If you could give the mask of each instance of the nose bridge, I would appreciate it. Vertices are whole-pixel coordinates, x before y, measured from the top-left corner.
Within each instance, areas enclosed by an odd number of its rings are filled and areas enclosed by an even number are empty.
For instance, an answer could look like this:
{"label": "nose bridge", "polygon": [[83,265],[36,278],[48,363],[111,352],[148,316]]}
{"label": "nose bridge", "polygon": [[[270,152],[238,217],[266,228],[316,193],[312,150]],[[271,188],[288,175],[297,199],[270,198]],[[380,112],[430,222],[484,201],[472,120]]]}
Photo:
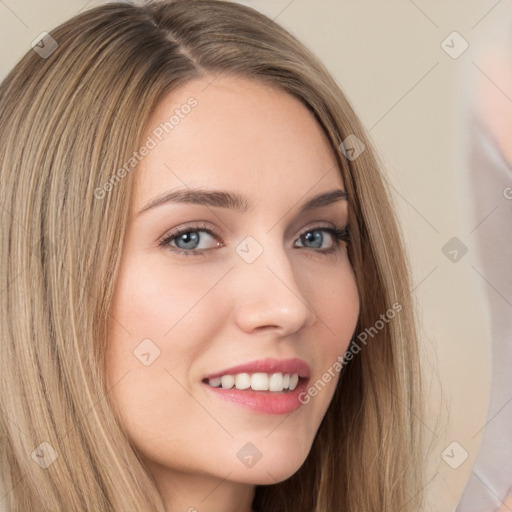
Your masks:
{"label": "nose bridge", "polygon": [[241,327],[249,330],[259,326],[275,326],[288,333],[298,330],[303,326],[311,325],[316,317],[314,312],[298,282],[288,254],[282,242],[282,238],[277,237],[277,231],[269,233],[262,231],[255,235],[248,235],[236,247],[236,253],[234,275],[237,284],[235,295],[237,320]]}

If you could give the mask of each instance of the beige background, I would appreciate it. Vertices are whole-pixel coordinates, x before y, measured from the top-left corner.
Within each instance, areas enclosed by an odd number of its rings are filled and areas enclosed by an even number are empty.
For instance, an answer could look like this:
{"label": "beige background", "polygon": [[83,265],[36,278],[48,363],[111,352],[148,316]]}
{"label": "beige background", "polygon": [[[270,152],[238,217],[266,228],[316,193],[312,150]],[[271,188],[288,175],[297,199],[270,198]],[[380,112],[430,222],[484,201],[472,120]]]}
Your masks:
{"label": "beige background", "polygon": [[[490,371],[489,327],[482,296],[483,279],[474,271],[473,244],[476,231],[465,219],[462,204],[467,198],[459,185],[460,175],[456,172],[460,148],[457,136],[457,90],[464,87],[459,75],[463,69],[476,70],[478,55],[474,48],[497,30],[501,20],[512,18],[512,1],[380,0],[323,0],[314,2],[310,0],[247,0],[240,3],[254,7],[279,22],[302,40],[323,60],[349,98],[369,132],[386,167],[412,260],[415,291],[422,322],[421,328],[431,415],[427,427],[433,432],[427,489],[432,510],[436,512],[452,512],[467,480],[481,439],[488,399]],[[100,3],[81,0],[0,0],[0,78],[4,77],[42,31],[47,31],[84,9]],[[441,452],[453,441],[458,441],[469,453],[469,457],[458,469],[452,469],[441,459]],[[446,53],[440,44],[455,30],[469,43],[469,48],[456,60]],[[458,263],[452,263],[440,250],[455,235],[470,249]]]}

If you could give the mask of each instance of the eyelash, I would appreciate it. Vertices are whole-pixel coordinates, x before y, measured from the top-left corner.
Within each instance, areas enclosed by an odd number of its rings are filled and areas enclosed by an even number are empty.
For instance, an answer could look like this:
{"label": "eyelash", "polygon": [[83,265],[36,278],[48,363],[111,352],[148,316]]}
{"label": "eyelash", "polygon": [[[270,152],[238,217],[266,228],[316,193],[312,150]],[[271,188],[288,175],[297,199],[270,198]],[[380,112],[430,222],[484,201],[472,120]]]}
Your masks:
{"label": "eyelash", "polygon": [[[173,252],[185,256],[189,256],[194,255],[199,256],[203,256],[212,249],[190,250],[180,249],[170,245],[171,241],[186,233],[204,231],[216,238],[217,234],[206,225],[204,224],[194,227],[185,227],[170,233],[158,242],[159,247],[167,248]],[[350,241],[350,232],[347,226],[337,226],[331,227],[327,226],[318,226],[306,230],[298,237],[300,238],[309,232],[322,231],[330,233],[334,239],[334,243],[333,247],[329,249],[319,250],[312,249],[312,251],[328,255],[336,252],[340,247],[343,242],[348,245]]]}

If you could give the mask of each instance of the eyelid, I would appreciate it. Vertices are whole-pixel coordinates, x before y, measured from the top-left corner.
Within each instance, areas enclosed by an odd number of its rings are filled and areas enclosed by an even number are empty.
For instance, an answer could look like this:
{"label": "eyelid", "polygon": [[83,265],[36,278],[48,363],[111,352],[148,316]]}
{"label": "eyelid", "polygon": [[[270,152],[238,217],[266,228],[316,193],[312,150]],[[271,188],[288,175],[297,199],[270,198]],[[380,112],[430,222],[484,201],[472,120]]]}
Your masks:
{"label": "eyelid", "polygon": [[[218,238],[222,238],[217,229],[203,221],[197,224],[191,223],[183,226],[175,228],[170,231],[165,233],[157,242],[158,246],[166,248],[166,246],[172,247],[170,252],[186,255],[202,255],[216,248],[225,246],[222,242],[218,242],[216,247],[207,249],[195,249],[185,250],[172,246],[168,243],[169,239],[174,238],[184,233],[198,231],[205,231]],[[329,230],[334,231],[348,231],[349,225],[346,223],[339,224],[335,222],[328,224],[317,224],[325,221],[317,221],[317,223],[309,224],[300,231],[296,238],[299,239],[308,232],[313,231]],[[334,245],[337,245],[340,241],[332,231],[330,235],[334,240]],[[311,249],[315,252],[322,253],[326,253],[330,250],[317,250]]]}
{"label": "eyelid", "polygon": [[[163,236],[158,239],[158,244],[166,240],[171,237],[178,235],[178,234],[190,231],[208,231],[215,235],[219,238],[221,236],[217,229],[208,224],[204,222],[199,223],[201,224],[196,225],[193,223],[184,225],[183,227],[179,227],[166,232]],[[302,230],[298,236],[302,236],[306,231],[313,229],[331,228],[334,225],[318,225],[313,223],[313,225],[309,225]]]}
{"label": "eyelid", "polygon": [[179,227],[172,229],[164,234],[158,241],[159,246],[163,242],[164,242],[171,237],[177,236],[178,234],[191,231],[207,231],[220,238],[220,234],[217,229],[213,227],[209,224],[204,222],[201,222],[197,225],[193,223],[189,224],[185,224],[183,227]]}

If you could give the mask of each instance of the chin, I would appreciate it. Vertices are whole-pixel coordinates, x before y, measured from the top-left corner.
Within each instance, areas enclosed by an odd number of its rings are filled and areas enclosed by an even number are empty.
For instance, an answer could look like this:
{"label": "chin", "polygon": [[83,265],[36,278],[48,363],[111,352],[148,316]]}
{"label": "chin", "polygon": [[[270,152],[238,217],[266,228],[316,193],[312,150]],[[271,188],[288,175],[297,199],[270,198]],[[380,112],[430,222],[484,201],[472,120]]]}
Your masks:
{"label": "chin", "polygon": [[257,485],[272,485],[286,480],[296,473],[300,468],[302,466],[303,460],[297,461],[288,461],[286,462],[282,460],[278,463],[268,460],[264,463],[263,458],[251,468],[246,469],[248,470],[241,469],[229,476],[231,480]]}

